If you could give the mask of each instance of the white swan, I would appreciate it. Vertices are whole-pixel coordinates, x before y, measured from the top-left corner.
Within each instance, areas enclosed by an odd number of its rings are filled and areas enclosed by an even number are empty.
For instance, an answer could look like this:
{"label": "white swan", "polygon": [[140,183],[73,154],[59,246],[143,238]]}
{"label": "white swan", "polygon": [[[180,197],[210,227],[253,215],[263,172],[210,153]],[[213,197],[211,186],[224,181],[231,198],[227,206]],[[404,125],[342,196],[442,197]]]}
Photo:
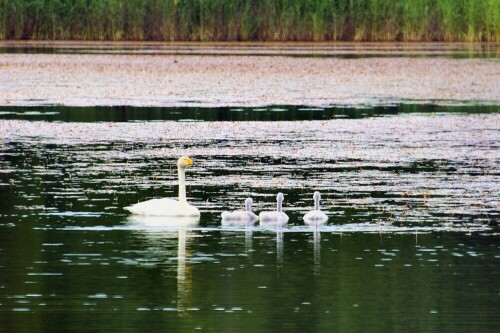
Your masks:
{"label": "white swan", "polygon": [[187,167],[193,165],[193,161],[187,156],[183,156],[179,158],[177,165],[178,167],[179,188],[178,201],[166,198],[157,199],[153,199],[135,204],[124,208],[133,214],[153,216],[182,216],[199,217],[200,213],[198,209],[188,203],[186,198],[185,177],[185,171]]}
{"label": "white swan", "polygon": [[286,213],[283,212],[282,207],[282,203],[284,199],[283,193],[279,192],[277,195],[277,211],[269,212],[261,212],[259,215],[260,223],[261,225],[266,224],[282,223],[283,224],[288,222],[289,218]]}
{"label": "white swan", "polygon": [[304,215],[303,219],[306,224],[319,224],[324,223],[328,220],[328,216],[323,212],[320,209],[320,199],[321,197],[320,192],[316,191],[313,196],[314,202],[314,210],[310,211]]}
{"label": "white swan", "polygon": [[222,218],[222,224],[228,225],[232,225],[242,223],[253,223],[257,221],[259,217],[254,213],[252,211],[252,205],[253,201],[250,197],[245,200],[245,211],[234,211],[230,212],[226,211],[222,212],[221,216]]}

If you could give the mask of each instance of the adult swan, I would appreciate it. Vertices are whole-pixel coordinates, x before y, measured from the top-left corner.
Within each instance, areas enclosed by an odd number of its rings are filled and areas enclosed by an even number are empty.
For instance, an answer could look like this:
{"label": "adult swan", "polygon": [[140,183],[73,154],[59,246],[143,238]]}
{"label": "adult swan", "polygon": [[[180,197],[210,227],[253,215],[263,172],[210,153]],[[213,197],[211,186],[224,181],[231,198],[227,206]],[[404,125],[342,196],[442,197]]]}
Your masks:
{"label": "adult swan", "polygon": [[133,214],[153,216],[182,216],[199,217],[200,213],[198,209],[188,203],[186,198],[185,175],[186,167],[193,165],[193,160],[186,156],[183,156],[179,158],[177,165],[178,167],[179,189],[179,194],[178,201],[166,198],[157,199],[153,199],[135,204],[124,208]]}

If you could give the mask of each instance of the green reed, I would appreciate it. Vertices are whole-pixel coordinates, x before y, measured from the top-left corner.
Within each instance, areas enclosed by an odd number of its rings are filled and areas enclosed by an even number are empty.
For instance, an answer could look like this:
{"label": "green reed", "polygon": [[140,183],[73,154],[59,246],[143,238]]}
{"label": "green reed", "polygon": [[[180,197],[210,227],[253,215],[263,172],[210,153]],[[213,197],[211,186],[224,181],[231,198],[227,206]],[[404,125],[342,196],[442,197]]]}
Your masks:
{"label": "green reed", "polygon": [[0,0],[0,39],[150,40],[175,41],[245,41],[249,40],[276,41],[472,41],[500,42],[500,0]]}

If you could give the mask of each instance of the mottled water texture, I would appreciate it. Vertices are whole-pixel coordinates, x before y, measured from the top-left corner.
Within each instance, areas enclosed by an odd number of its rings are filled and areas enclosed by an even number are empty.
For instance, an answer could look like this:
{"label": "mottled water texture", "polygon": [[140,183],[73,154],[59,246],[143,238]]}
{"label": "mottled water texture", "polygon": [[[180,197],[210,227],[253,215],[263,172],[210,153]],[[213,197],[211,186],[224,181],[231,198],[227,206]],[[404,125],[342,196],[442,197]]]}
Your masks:
{"label": "mottled water texture", "polygon": [[[208,110],[209,116],[200,116],[201,109],[147,109],[141,117],[136,109],[118,108],[71,112],[62,108],[6,109],[0,118],[0,332],[86,332],[90,330],[112,332],[160,331],[177,332],[285,332],[385,331],[495,332],[499,324],[499,254],[498,231],[500,192],[500,113],[490,110],[441,109],[422,105],[409,113],[395,107],[387,110],[304,110],[290,107]],[[154,197],[176,197],[176,159],[183,154],[191,155],[196,165],[187,171],[188,199],[202,211],[200,222],[132,217],[122,207]],[[291,217],[287,227],[221,226],[220,213],[224,210],[242,209],[245,197],[253,197],[256,212],[274,209],[276,192],[285,193],[284,211]],[[312,193],[320,190],[323,210],[330,216],[326,226],[305,226],[301,216],[312,207]],[[301,112],[309,112],[313,120],[304,120]],[[246,121],[229,121],[234,113]],[[275,114],[285,115],[290,121],[279,121]]]}
{"label": "mottled water texture", "polygon": [[354,106],[381,106],[389,104],[420,103],[447,105],[477,104],[486,105],[499,105],[500,98],[499,81],[498,44],[431,44],[354,44],[234,43],[216,44],[162,43],[0,42],[0,106],[39,106],[43,105],[88,106],[215,107],[266,107],[270,105],[307,105],[311,107]]}
{"label": "mottled water texture", "polygon": [[0,120],[0,127],[3,138],[2,169],[3,188],[20,194],[16,205],[31,210],[37,206],[42,211],[55,209],[100,214],[108,213],[122,214],[122,207],[155,196],[176,196],[175,163],[178,156],[185,154],[194,158],[195,166],[188,174],[188,194],[193,202],[214,218],[205,218],[202,223],[217,226],[217,217],[221,210],[240,207],[247,196],[253,196],[258,211],[273,206],[275,193],[282,191],[285,195],[285,207],[293,217],[293,224],[301,225],[299,217],[310,206],[314,189],[322,192],[324,208],[331,213],[333,223],[369,222],[384,225],[448,225],[488,224],[498,218],[499,186],[498,180],[499,160],[499,113],[473,114],[410,114],[370,118],[267,122],[252,121],[228,122],[114,122],[80,123],[13,120]]}

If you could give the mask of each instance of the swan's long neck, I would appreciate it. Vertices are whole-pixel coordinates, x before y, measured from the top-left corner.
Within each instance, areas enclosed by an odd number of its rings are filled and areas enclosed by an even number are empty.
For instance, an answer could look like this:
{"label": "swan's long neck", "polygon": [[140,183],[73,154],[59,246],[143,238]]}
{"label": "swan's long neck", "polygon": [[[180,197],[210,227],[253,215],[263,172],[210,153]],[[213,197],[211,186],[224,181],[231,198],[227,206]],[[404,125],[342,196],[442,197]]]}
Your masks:
{"label": "swan's long neck", "polygon": [[180,203],[187,203],[186,193],[185,178],[185,168],[178,167],[179,190],[178,193],[178,199]]}

